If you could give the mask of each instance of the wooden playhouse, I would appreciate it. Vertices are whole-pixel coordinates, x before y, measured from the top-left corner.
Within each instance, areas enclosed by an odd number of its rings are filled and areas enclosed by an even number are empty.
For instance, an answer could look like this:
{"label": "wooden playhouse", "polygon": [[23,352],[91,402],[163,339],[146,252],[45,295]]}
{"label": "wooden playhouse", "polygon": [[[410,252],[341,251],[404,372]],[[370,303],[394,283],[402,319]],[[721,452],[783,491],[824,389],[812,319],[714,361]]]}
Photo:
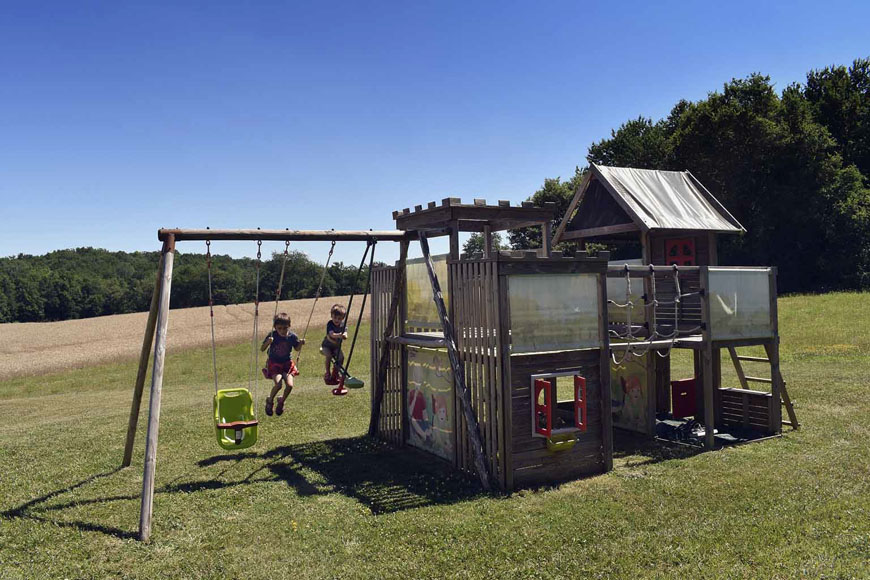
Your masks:
{"label": "wooden playhouse", "polygon": [[[401,243],[398,263],[374,270],[372,289],[372,414],[369,431],[395,444],[417,447],[464,471],[478,474],[484,486],[504,489],[559,482],[606,471],[612,468],[614,428],[655,437],[665,425],[682,422],[704,427],[698,441],[708,449],[728,442],[751,440],[779,434],[783,423],[798,427],[779,368],[775,267],[719,267],[716,236],[743,232],[743,228],[691,173],[592,166],[553,236],[550,232],[555,207],[493,205],[479,199],[468,205],[453,197],[393,213],[397,229],[411,234]],[[609,252],[563,254],[550,249],[559,240],[636,242],[638,257],[609,263]],[[492,232],[532,225],[541,226],[543,244],[537,251],[492,251]],[[672,349],[690,349],[694,356],[695,375],[683,381],[672,381],[669,356]],[[459,232],[482,232],[486,247],[481,255],[460,255]],[[739,378],[738,388],[722,385],[721,352],[727,349]],[[442,256],[429,255],[428,237],[449,235],[450,252]],[[770,377],[747,375],[742,364],[766,365]],[[408,245],[419,239],[424,258],[407,259]],[[738,347],[763,346],[765,357],[737,354]],[[790,420],[782,422],[781,403],[786,405]],[[768,388],[749,389],[751,382]]]}
{"label": "wooden playhouse", "polygon": [[[372,360],[373,394],[371,431],[397,445],[407,444],[425,450],[461,470],[477,474],[486,486],[504,489],[562,481],[609,470],[612,464],[606,295],[607,256],[589,257],[583,251],[569,257],[549,250],[549,244],[534,252],[492,252],[491,232],[531,225],[543,225],[546,240],[554,213],[554,207],[511,207],[505,201],[493,207],[480,200],[467,205],[452,197],[440,203],[394,213],[397,229],[417,232],[425,257],[407,260],[408,241],[402,243],[398,264],[374,270],[372,293]],[[460,255],[458,234],[462,231],[483,232],[487,244],[482,256]],[[430,257],[427,238],[433,235],[450,235],[450,254]]]}

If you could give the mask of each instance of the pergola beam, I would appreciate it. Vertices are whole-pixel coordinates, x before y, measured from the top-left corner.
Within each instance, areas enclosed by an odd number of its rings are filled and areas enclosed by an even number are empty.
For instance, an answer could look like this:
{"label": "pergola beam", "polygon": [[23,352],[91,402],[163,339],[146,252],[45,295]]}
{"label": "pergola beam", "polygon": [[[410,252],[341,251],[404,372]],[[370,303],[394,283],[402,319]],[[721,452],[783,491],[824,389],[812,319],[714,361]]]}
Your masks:
{"label": "pergola beam", "polygon": [[338,230],[266,230],[254,229],[232,230],[190,229],[159,229],[158,234],[158,239],[163,242],[171,235],[177,241],[233,240],[294,241],[369,241],[373,239],[380,241],[400,241],[412,238],[416,238],[416,234],[395,230],[360,230],[356,231]]}

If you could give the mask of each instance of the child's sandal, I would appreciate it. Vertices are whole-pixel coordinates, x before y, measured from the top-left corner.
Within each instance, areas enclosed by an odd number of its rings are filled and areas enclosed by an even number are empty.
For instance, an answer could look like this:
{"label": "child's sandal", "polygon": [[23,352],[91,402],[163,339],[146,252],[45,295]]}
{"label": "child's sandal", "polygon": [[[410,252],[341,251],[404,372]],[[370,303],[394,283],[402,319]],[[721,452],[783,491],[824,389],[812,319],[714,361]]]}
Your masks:
{"label": "child's sandal", "polygon": [[283,414],[284,410],[284,402],[285,402],[284,398],[279,397],[277,403],[277,405],[275,409],[275,413],[279,416]]}
{"label": "child's sandal", "polygon": [[273,414],[273,403],[272,399],[268,398],[267,397],[265,407],[265,411],[267,416],[272,416]]}

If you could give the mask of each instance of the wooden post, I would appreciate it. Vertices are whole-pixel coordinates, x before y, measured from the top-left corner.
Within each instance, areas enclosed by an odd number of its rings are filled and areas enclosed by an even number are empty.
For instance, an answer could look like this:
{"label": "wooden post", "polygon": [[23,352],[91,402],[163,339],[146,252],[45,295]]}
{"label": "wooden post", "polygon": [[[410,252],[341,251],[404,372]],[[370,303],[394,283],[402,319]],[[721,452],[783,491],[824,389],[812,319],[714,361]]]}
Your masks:
{"label": "wooden post", "polygon": [[[478,423],[471,406],[470,394],[465,381],[463,366],[458,354],[453,326],[447,314],[440,287],[430,255],[428,243],[425,232],[421,230],[419,236],[422,252],[425,259],[433,293],[433,297],[442,325],[454,379],[454,390],[461,399],[463,412],[466,422],[469,439],[473,449],[475,466],[482,485],[485,490],[490,490],[490,478],[487,463],[484,456]],[[455,297],[451,297],[451,302],[455,302]]]}
{"label": "wooden post", "polygon": [[552,224],[550,220],[548,220],[542,224],[542,248],[544,252],[544,257],[550,257],[552,248]]}
{"label": "wooden post", "polygon": [[146,542],[150,538],[157,448],[161,399],[163,379],[171,284],[175,242],[174,236],[170,235],[164,243],[161,273],[161,288],[158,309],[156,335],[149,407],[149,419],[147,433],[139,534],[139,539]]}
{"label": "wooden post", "polygon": [[702,302],[702,322],[703,326],[702,335],[702,368],[705,438],[705,448],[709,450],[714,448],[714,429],[715,425],[714,408],[714,394],[713,349],[710,317],[709,286],[709,266],[700,266],[700,285],[703,291]]}
{"label": "wooden post", "polygon": [[372,403],[369,429],[368,434],[373,437],[378,433],[381,409],[384,392],[384,386],[389,359],[390,345],[388,339],[392,334],[403,293],[405,274],[406,261],[409,243],[406,239],[400,242],[400,251],[399,262],[395,274],[395,281],[388,316],[384,330],[382,349],[379,356],[376,379],[373,386]]}
{"label": "wooden post", "polygon": [[484,250],[483,257],[487,259],[492,258],[493,245],[493,241],[492,230],[491,226],[487,223],[483,228]]}
{"label": "wooden post", "polygon": [[607,313],[607,278],[606,271],[598,275],[598,282],[599,304],[598,313],[600,350],[599,365],[600,389],[600,399],[603,457],[605,471],[611,471],[613,467],[613,435],[612,412],[612,401],[610,367],[611,362]]}
{"label": "wooden post", "polygon": [[[771,370],[771,390],[773,402],[771,410],[771,432],[776,433],[782,433],[782,415],[781,411],[783,386],[783,381],[781,373],[779,355],[778,313],[777,294],[777,268],[771,268],[769,280],[770,319],[773,338],[771,342],[765,345],[766,353],[770,362]],[[788,411],[793,423],[797,425],[797,419],[793,416],[794,412],[789,399]]]}
{"label": "wooden post", "polygon": [[122,462],[122,467],[127,467],[131,464],[133,449],[147,370],[157,317],[157,310],[161,285],[163,258],[162,252],[159,260],[154,290],[151,301],[139,362],[139,366],[136,380],[128,425],[124,455]]}

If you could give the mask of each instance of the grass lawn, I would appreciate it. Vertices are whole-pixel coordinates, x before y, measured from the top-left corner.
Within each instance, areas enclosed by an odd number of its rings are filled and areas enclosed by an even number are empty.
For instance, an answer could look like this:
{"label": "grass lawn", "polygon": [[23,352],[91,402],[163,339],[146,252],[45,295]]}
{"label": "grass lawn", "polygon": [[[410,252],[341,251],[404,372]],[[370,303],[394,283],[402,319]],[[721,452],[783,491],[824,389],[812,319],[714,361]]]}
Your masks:
{"label": "grass lawn", "polygon": [[[870,578],[870,408],[867,385],[870,374],[870,294],[845,293],[780,299],[783,371],[803,428],[784,437],[705,454],[664,447],[619,448],[614,472],[562,485],[501,496],[483,494],[469,481],[441,469],[413,450],[396,450],[365,437],[369,412],[368,390],[334,398],[320,380],[323,362],[313,347],[303,355],[301,374],[284,417],[267,417],[261,412],[260,443],[243,453],[225,453],[216,445],[211,417],[211,356],[208,350],[168,353],[160,434],[152,540],[148,545],[136,541],[147,413],[146,393],[133,467],[119,471],[136,363],[123,363],[0,382],[0,578],[184,577],[229,578],[505,577],[512,578]],[[246,384],[250,344],[221,348],[218,361],[223,386]],[[352,368],[368,382],[368,337],[362,332]],[[686,372],[688,359],[675,359],[675,375]],[[259,398],[265,396],[266,382],[260,379]]]}

